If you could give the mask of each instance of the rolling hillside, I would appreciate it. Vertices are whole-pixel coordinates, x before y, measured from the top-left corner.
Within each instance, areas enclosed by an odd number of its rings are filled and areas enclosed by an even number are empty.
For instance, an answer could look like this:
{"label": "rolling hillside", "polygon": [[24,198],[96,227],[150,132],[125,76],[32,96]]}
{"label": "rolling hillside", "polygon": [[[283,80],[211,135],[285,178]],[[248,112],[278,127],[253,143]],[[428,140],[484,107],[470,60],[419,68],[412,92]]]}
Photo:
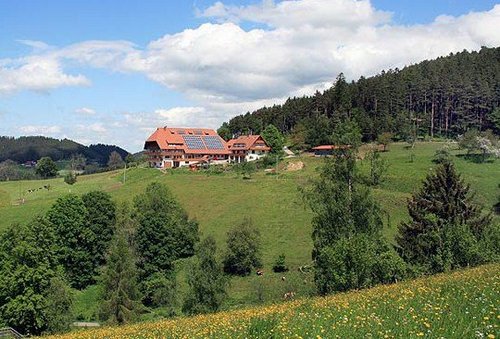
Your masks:
{"label": "rolling hillside", "polygon": [[[227,308],[256,303],[282,299],[283,289],[294,288],[299,296],[309,295],[313,287],[312,275],[298,274],[297,267],[311,263],[311,211],[304,205],[298,190],[299,185],[305,184],[310,177],[316,174],[316,168],[322,163],[321,159],[304,156],[286,160],[294,162],[301,161],[306,164],[303,170],[291,172],[281,170],[278,176],[267,175],[262,172],[256,173],[251,180],[245,180],[231,172],[218,175],[208,175],[202,172],[194,173],[184,170],[175,170],[166,174],[154,169],[140,168],[129,170],[124,185],[122,172],[111,172],[79,177],[77,183],[71,187],[65,184],[62,178],[38,181],[0,182],[0,231],[12,223],[26,222],[36,214],[44,213],[58,197],[71,191],[78,194],[99,189],[107,191],[117,200],[130,200],[152,181],[160,181],[166,183],[192,218],[199,220],[202,235],[212,234],[217,239],[220,251],[224,249],[226,231],[245,217],[251,217],[263,236],[263,251],[264,271],[269,272],[278,255],[284,253],[291,270],[286,274],[288,286],[281,286],[281,275],[267,274],[262,278],[253,275],[243,278],[233,278]],[[403,143],[390,145],[389,151],[382,154],[389,161],[388,179],[378,188],[373,191],[386,212],[384,233],[391,240],[400,221],[407,218],[406,200],[419,186],[426,173],[436,165],[431,160],[435,150],[441,147],[443,143],[417,143],[415,150],[415,162],[409,162],[410,156]],[[476,199],[484,205],[486,209],[491,209],[499,193],[500,161],[479,164],[466,160],[462,157],[455,157],[456,166],[476,192]],[[44,189],[27,194],[26,190],[39,188],[50,183],[50,191]],[[265,295],[259,299],[256,282],[260,283]],[[94,291],[80,295],[82,299],[92,298]],[[93,318],[92,311],[86,311],[85,319]],[[25,204],[19,205],[19,199],[22,194],[25,198]],[[367,170],[367,164],[361,163],[362,172]],[[182,260],[178,268],[182,270]]]}
{"label": "rolling hillside", "polygon": [[253,308],[192,317],[141,323],[120,327],[106,327],[99,329],[75,332],[64,335],[55,336],[51,338],[120,338],[124,337],[143,338],[290,338],[363,338],[367,337],[386,338],[412,338],[416,337],[437,338],[495,338],[500,330],[498,325],[500,316],[498,308],[500,265],[494,264],[475,268],[452,272],[391,285],[384,285],[365,290],[337,294],[322,298],[301,299],[259,308]]}

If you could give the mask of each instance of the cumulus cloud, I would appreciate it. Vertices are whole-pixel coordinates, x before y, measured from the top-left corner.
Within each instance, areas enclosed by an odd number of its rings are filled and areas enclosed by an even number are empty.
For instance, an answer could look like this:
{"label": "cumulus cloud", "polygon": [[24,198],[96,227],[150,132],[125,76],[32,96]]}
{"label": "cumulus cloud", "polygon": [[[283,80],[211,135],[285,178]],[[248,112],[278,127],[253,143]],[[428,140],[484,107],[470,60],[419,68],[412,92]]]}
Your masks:
{"label": "cumulus cloud", "polygon": [[12,62],[0,61],[0,94],[6,94],[22,90],[31,90],[40,92],[44,92],[62,86],[83,86],[90,85],[90,81],[84,76],[80,74],[76,75],[72,75],[64,73],[60,61],[56,58],[37,55],[19,59]]}
{"label": "cumulus cloud", "polygon": [[96,114],[95,110],[90,108],[84,107],[83,107],[75,110],[76,113],[84,115],[94,115]]}
{"label": "cumulus cloud", "polygon": [[375,9],[368,0],[355,1],[351,0],[294,0],[282,1],[276,4],[271,0],[264,0],[261,4],[244,6],[226,5],[219,1],[197,14],[201,17],[216,18],[219,22],[230,21],[234,22],[249,21],[265,24],[272,27],[298,27],[303,26],[318,27],[350,27],[362,25],[375,25],[389,22],[391,18],[391,13]]}

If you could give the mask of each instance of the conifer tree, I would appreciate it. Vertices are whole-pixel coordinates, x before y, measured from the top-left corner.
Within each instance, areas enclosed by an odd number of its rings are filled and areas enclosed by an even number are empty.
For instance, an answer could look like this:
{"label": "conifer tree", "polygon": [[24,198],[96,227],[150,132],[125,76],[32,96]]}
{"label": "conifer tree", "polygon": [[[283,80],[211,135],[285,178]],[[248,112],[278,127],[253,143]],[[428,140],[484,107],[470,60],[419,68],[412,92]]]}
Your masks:
{"label": "conifer tree", "polygon": [[120,207],[117,217],[117,231],[111,243],[108,254],[106,258],[106,263],[100,278],[100,283],[102,288],[100,317],[104,320],[111,323],[123,324],[134,320],[141,309],[141,298],[138,287],[138,275],[134,250],[130,246],[127,230],[132,222],[130,216],[130,211],[126,205]]}
{"label": "conifer tree", "polygon": [[452,162],[444,162],[438,166],[434,172],[428,175],[421,190],[412,196],[408,203],[408,209],[411,220],[400,225],[398,234],[396,238],[402,257],[416,269],[425,273],[433,273],[445,271],[453,268],[479,264],[498,252],[499,244],[498,228],[491,224],[491,216],[481,214],[481,207],[474,202],[474,196],[469,187],[456,171]]}
{"label": "conifer tree", "polygon": [[196,255],[193,259],[193,261],[187,272],[187,280],[189,288],[183,307],[184,312],[190,314],[214,312],[219,309],[226,296],[226,288],[228,281],[224,275],[222,265],[216,259],[216,243],[214,237],[208,236],[198,246]]}

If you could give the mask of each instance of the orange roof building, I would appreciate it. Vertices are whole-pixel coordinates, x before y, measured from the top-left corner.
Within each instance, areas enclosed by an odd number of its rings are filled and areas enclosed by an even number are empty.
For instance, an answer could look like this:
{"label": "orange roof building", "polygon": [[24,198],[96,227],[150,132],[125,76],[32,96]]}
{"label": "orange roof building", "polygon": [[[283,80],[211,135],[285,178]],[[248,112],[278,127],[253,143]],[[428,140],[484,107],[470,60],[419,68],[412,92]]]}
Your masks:
{"label": "orange roof building", "polygon": [[171,168],[201,164],[202,163],[227,163],[232,152],[228,148],[227,143],[219,136],[215,130],[202,128],[173,128],[163,127],[157,129],[146,141],[144,147],[145,153],[151,167],[162,168]]}
{"label": "orange roof building", "polygon": [[320,146],[313,147],[311,150],[313,151],[315,156],[326,156],[333,155],[335,151],[341,150],[348,149],[352,146],[349,145],[318,145]]}
{"label": "orange roof building", "polygon": [[239,136],[238,138],[229,140],[227,144],[228,148],[231,153],[230,157],[230,161],[239,163],[246,161],[254,161],[259,159],[263,157],[270,152],[271,149],[260,135],[248,135],[246,136]]}

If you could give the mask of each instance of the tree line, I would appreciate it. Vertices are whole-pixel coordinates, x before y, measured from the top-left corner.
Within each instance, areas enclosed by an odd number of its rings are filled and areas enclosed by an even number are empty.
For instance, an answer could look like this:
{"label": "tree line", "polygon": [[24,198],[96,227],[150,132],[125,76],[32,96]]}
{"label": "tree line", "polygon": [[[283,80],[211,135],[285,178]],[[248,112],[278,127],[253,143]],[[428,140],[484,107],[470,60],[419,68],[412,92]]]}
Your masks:
{"label": "tree line", "polygon": [[477,52],[465,51],[398,69],[391,69],[369,78],[362,77],[356,81],[348,83],[342,73],[338,76],[333,86],[322,93],[318,91],[312,96],[288,98],[284,104],[261,108],[253,112],[237,116],[222,124],[218,131],[222,137],[229,138],[235,135],[251,133],[257,134],[270,124],[276,125],[282,133],[289,135],[294,147],[301,148],[330,143],[329,137],[337,123],[346,119],[352,119],[360,126],[364,142],[376,140],[382,133],[389,132],[396,140],[407,140],[411,138],[436,137],[453,138],[471,129],[484,130],[491,129],[500,134],[500,48],[483,48]]}
{"label": "tree line", "polygon": [[43,157],[49,157],[55,161],[64,160],[68,160],[73,156],[80,155],[86,158],[88,163],[94,163],[99,166],[105,166],[112,152],[116,152],[124,159],[129,153],[125,150],[117,146],[112,145],[96,144],[85,146],[68,139],[64,139],[60,140],[52,138],[40,136],[24,136],[17,138],[4,136],[0,136],[0,162],[7,160],[23,163],[30,161],[35,161]]}

